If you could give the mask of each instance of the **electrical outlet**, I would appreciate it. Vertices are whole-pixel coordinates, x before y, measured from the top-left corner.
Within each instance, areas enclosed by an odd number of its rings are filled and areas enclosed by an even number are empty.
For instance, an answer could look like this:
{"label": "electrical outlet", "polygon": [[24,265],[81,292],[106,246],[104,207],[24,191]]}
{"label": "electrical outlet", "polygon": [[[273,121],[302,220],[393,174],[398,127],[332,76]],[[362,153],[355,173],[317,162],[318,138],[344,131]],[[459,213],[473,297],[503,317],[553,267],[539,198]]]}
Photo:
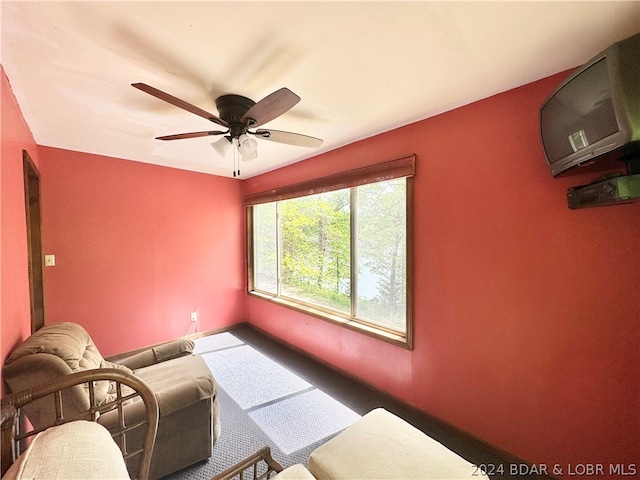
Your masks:
{"label": "electrical outlet", "polygon": [[197,320],[198,315],[197,310],[196,312],[192,312],[190,317],[191,321],[192,322],[196,322]]}

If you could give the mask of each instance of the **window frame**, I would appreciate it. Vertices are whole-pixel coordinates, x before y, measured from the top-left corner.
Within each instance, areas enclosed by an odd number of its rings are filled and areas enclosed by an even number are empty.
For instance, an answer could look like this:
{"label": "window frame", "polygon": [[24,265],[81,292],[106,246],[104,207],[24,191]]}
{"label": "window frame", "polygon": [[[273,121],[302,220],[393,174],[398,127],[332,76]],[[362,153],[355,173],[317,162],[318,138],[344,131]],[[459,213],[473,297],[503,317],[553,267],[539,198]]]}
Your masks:
{"label": "window frame", "polygon": [[[413,213],[413,196],[415,168],[415,154],[402,158],[300,183],[245,196],[247,273],[247,293],[252,296],[350,329],[396,345],[409,350],[413,349],[413,230],[414,226]],[[383,325],[326,308],[282,295],[255,289],[254,280],[254,247],[253,230],[254,224],[253,206],[261,204],[302,197],[328,191],[352,188],[350,195],[354,195],[353,187],[400,178],[405,178],[406,199],[405,203],[406,213],[406,298],[405,333]],[[354,247],[355,237],[353,229],[355,228],[354,209],[350,211],[351,219],[351,247]],[[351,280],[357,267],[352,260],[351,269]],[[353,287],[351,293],[351,301],[357,293]]]}

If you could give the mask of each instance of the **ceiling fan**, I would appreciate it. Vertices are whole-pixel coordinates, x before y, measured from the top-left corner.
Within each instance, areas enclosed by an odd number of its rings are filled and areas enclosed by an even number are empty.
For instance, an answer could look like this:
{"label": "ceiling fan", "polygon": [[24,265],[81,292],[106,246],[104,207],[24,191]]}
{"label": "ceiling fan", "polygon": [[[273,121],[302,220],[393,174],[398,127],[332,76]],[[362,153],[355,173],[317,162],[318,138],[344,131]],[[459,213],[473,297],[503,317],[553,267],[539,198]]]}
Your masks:
{"label": "ceiling fan", "polygon": [[[160,140],[173,140],[209,136],[225,135],[211,146],[223,156],[231,145],[235,146],[242,160],[251,160],[257,158],[257,143],[251,136],[270,141],[297,146],[315,148],[320,147],[324,140],[296,133],[269,129],[255,129],[285,113],[300,101],[300,97],[287,88],[282,88],[272,93],[256,103],[252,100],[244,96],[233,94],[226,94],[219,97],[215,100],[218,116],[212,114],[183,100],[143,83],[133,83],[132,86],[140,90],[178,107],[200,116],[214,123],[228,129],[185,133],[155,137]],[[234,177],[240,174],[234,163]]]}

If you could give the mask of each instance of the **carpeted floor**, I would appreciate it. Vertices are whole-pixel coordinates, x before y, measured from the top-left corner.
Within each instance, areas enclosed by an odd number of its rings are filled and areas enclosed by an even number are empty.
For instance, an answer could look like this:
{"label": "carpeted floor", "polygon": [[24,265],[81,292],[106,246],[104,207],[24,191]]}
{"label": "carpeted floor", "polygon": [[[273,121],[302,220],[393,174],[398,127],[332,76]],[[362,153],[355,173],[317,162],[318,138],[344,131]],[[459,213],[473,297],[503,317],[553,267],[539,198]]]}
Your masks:
{"label": "carpeted floor", "polygon": [[242,327],[232,331],[197,339],[195,353],[201,355],[211,370],[218,384],[221,409],[222,436],[215,442],[213,457],[207,461],[193,466],[164,478],[171,479],[208,479],[265,446],[270,446],[273,457],[286,467],[298,463],[305,463],[309,453],[331,437],[357,420],[361,416],[319,388],[298,372],[294,372],[286,365],[260,351],[260,347],[251,342],[252,330]]}
{"label": "carpeted floor", "polygon": [[208,479],[265,446],[270,446],[273,457],[285,467],[298,463],[306,464],[307,457],[316,448],[374,408],[383,407],[399,416],[475,464],[495,465],[502,462],[497,458],[434,424],[383,395],[275,342],[250,327],[243,326],[227,332],[197,339],[195,353],[202,355],[218,383],[221,414],[222,434],[215,444],[212,458],[165,477],[165,480]]}

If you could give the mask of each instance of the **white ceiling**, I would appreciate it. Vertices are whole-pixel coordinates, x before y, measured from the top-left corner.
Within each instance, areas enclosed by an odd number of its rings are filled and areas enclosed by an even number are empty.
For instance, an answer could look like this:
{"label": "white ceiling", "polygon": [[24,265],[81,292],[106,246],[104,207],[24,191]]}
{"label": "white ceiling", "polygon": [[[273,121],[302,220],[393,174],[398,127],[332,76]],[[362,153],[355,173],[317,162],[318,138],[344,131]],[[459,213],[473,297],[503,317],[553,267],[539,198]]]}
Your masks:
{"label": "white ceiling", "polygon": [[640,2],[373,2],[259,1],[147,2],[34,2],[1,0],[1,61],[26,120],[38,144],[226,176],[233,174],[232,152],[222,159],[209,145],[219,136],[162,142],[154,136],[220,128],[216,125],[129,86],[141,81],[216,114],[215,98],[223,93],[237,93],[257,101],[281,87],[287,87],[303,98],[293,109],[264,126],[323,138],[325,143],[317,150],[259,140],[257,160],[241,163],[242,178],[265,172],[580,65],[612,43],[640,31]]}

